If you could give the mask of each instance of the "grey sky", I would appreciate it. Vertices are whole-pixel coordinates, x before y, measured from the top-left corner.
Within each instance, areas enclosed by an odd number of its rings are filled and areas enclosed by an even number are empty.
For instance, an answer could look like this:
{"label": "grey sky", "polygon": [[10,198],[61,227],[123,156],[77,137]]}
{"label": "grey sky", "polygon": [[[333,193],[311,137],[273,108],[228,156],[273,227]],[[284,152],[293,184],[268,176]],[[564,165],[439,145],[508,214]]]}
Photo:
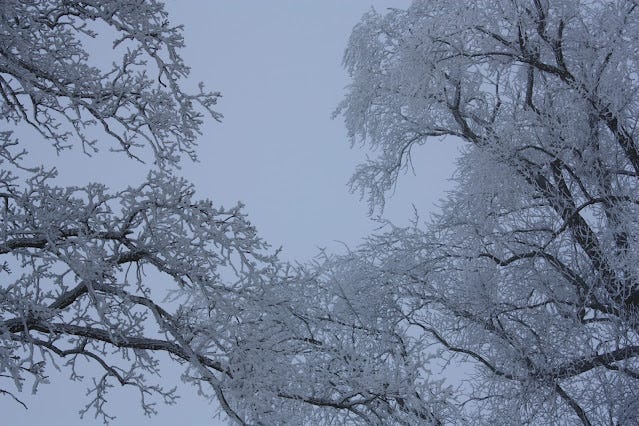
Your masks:
{"label": "grey sky", "polygon": [[[262,237],[275,246],[283,246],[283,257],[290,260],[303,260],[312,257],[320,246],[338,251],[337,239],[352,246],[378,226],[366,217],[367,205],[347,191],[346,183],[357,162],[365,158],[363,150],[350,150],[341,119],[331,120],[330,115],[341,98],[348,79],[341,66],[341,58],[351,29],[372,5],[377,9],[408,6],[408,0],[383,1],[357,0],[290,0],[186,1],[168,0],[171,23],[184,23],[186,43],[185,59],[192,67],[192,84],[203,81],[209,89],[222,91],[224,96],[217,109],[226,116],[222,124],[211,122],[205,126],[199,149],[200,164],[184,164],[183,174],[195,183],[199,196],[227,206],[241,200]],[[450,144],[435,143],[415,153],[416,177],[406,176],[386,209],[386,216],[399,223],[405,223],[411,215],[411,202],[424,214],[442,194],[452,170],[455,147]],[[100,423],[90,417],[80,420],[77,413],[85,401],[84,385],[70,383],[65,374],[52,379],[53,384],[41,387],[36,398],[30,397],[28,388],[23,394],[30,409],[26,411],[6,398],[0,398],[2,425],[87,425]],[[194,425],[206,424],[213,410],[206,400],[198,397],[193,389],[182,386],[182,401],[175,407],[160,406],[158,416],[146,420],[139,408],[137,394],[113,388],[110,411],[119,418],[112,424]],[[116,188],[135,183],[143,176],[143,167],[121,157],[107,154],[88,160],[78,153],[70,153],[58,159],[62,184],[82,184],[90,180],[104,182]],[[178,375],[165,367],[167,383],[179,382]],[[53,155],[52,150],[39,154],[46,158]]]}

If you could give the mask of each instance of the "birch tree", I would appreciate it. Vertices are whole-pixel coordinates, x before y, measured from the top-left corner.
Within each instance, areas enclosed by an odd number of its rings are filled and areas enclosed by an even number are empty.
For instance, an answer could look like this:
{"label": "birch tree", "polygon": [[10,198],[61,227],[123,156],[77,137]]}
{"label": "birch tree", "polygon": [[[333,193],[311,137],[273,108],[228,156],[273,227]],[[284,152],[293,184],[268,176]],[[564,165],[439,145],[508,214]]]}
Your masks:
{"label": "birch tree", "polygon": [[469,424],[633,424],[639,421],[639,219],[639,146],[637,142],[639,109],[639,5],[632,1],[467,1],[415,1],[408,10],[390,10],[386,15],[370,11],[353,30],[344,61],[352,78],[347,96],[336,113],[343,115],[353,144],[366,144],[374,155],[357,168],[350,185],[369,200],[372,212],[382,210],[385,196],[411,165],[411,151],[436,138],[457,138],[466,143],[456,169],[456,186],[432,220],[371,237],[352,257],[376,258],[369,274],[386,277],[400,304],[402,317],[415,333],[438,347],[444,361],[452,361],[449,376],[460,362],[475,366],[455,396],[463,421]]}

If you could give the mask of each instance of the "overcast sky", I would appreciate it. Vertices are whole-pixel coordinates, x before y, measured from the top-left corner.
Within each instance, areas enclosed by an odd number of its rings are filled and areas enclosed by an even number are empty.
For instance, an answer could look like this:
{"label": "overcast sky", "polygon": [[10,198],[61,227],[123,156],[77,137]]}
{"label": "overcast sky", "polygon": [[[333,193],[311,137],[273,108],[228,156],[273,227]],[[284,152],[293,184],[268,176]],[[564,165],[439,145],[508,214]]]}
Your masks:
{"label": "overcast sky", "polygon": [[[373,6],[380,12],[388,7],[406,7],[410,1],[330,0],[219,0],[201,1],[167,0],[171,23],[185,24],[186,49],[183,56],[192,67],[191,85],[203,81],[210,90],[219,90],[224,94],[218,109],[225,117],[222,124],[211,122],[205,126],[199,149],[200,163],[184,165],[182,173],[196,184],[199,196],[227,206],[242,201],[262,237],[277,247],[282,246],[284,259],[302,261],[316,254],[319,246],[339,251],[341,242],[352,246],[378,226],[367,217],[366,203],[347,191],[346,183],[357,163],[366,157],[361,149],[350,150],[341,119],[331,120],[331,114],[342,97],[348,80],[340,62],[350,31],[362,15]],[[446,180],[452,173],[456,148],[450,143],[434,143],[415,153],[416,176],[406,176],[387,206],[386,216],[398,224],[408,223],[414,202],[424,217],[450,185]],[[64,374],[41,388],[35,398],[23,395],[30,408],[26,411],[6,398],[0,398],[1,423],[8,425],[92,425],[101,423],[89,417],[81,421],[76,413],[86,401],[84,384],[71,384]],[[205,399],[199,398],[191,388],[182,386],[182,399],[176,407],[158,407],[160,414],[150,420],[142,416],[136,394],[114,389],[110,411],[119,418],[112,424],[194,425],[207,424],[213,409]],[[77,180],[102,181],[116,188],[136,183],[144,175],[138,165],[119,156],[105,155],[89,160],[75,152],[59,158],[60,182],[70,184],[85,184]],[[164,368],[167,383],[179,382],[178,374]]]}

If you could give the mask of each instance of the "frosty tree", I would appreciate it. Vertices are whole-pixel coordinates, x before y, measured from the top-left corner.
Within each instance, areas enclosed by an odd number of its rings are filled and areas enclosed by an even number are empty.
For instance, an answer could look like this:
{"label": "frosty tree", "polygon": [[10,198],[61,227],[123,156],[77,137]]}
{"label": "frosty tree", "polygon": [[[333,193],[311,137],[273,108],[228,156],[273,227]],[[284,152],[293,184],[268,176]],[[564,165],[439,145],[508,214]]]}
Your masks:
{"label": "frosty tree", "polygon": [[[167,286],[151,291],[150,281],[173,281],[176,298],[194,297],[201,291],[212,297],[222,264],[236,265],[238,284],[257,279],[260,262],[271,262],[259,256],[263,245],[239,208],[215,209],[210,202],[192,200],[193,188],[170,172],[182,153],[194,158],[194,145],[204,113],[220,118],[213,109],[219,94],[203,92],[190,95],[182,90],[179,82],[189,74],[177,51],[183,45],[179,27],[171,27],[160,3],[135,1],[83,2],[51,1],[5,1],[0,6],[0,112],[5,128],[0,135],[2,222],[0,252],[3,258],[0,294],[0,371],[5,382],[1,392],[18,399],[6,382],[11,382],[18,391],[27,383],[34,389],[47,378],[47,370],[62,363],[76,379],[84,373],[75,367],[79,360],[95,362],[104,372],[95,380],[88,408],[108,419],[103,407],[111,380],[139,388],[144,410],[154,411],[149,398],[154,392],[170,402],[176,396],[144,380],[144,373],[157,371],[157,362],[149,351],[165,351],[182,361],[189,361],[205,376],[205,368],[221,369],[217,361],[200,359],[184,341],[183,324],[189,316],[180,311],[170,314],[155,303],[153,297],[165,297]],[[30,164],[28,151],[36,141],[19,141],[14,129],[27,125],[59,151],[78,144],[87,152],[97,152],[96,134],[102,143],[137,159],[144,154],[159,165],[141,185],[113,193],[100,184],[66,188],[54,186],[55,170]],[[113,31],[115,54],[122,54],[110,68],[102,69],[92,64],[83,42],[98,35],[96,28]],[[122,362],[113,362],[113,352],[118,350]]]}
{"label": "frosty tree", "polygon": [[366,271],[393,292],[405,324],[423,339],[422,352],[413,352],[414,358],[439,351],[444,360],[473,364],[475,369],[454,396],[463,424],[634,424],[639,421],[639,147],[639,4],[634,1],[469,1],[415,1],[408,10],[392,10],[383,16],[372,11],[354,28],[344,60],[353,80],[348,95],[339,108],[354,143],[363,142],[378,154],[358,168],[350,183],[368,197],[372,210],[383,208],[384,196],[410,164],[410,151],[432,138],[457,137],[467,143],[457,166],[456,188],[448,197],[441,212],[425,226],[397,229],[372,237],[359,251],[340,260],[369,259]]}
{"label": "frosty tree", "polygon": [[[49,1],[8,0],[0,2],[0,115],[4,126],[0,135],[0,396],[16,399],[16,409],[21,409],[20,392],[45,386],[53,367],[90,386],[88,399],[78,408],[107,422],[117,415],[117,407],[107,407],[108,393],[124,385],[138,390],[145,413],[154,413],[156,401],[174,402],[175,390],[161,388],[152,378],[160,369],[159,353],[167,354],[176,368],[182,366],[183,378],[217,403],[234,424],[424,423],[448,412],[441,391],[418,376],[421,367],[409,356],[415,343],[407,337],[392,308],[380,313],[366,312],[366,304],[351,304],[351,297],[394,300],[364,286],[365,280],[343,282],[342,276],[353,276],[347,266],[293,269],[283,264],[259,237],[240,207],[223,208],[195,198],[193,187],[175,173],[181,157],[196,159],[195,142],[205,117],[222,118],[213,108],[220,94],[203,91],[191,94],[182,89],[189,70],[179,55],[183,44],[180,27],[172,25],[161,3],[155,0]],[[145,181],[122,190],[113,190],[97,183],[67,187],[56,185],[56,169],[36,164],[29,153],[39,143],[50,143],[63,156],[66,149],[79,149],[96,156],[100,147],[122,152],[134,168],[145,162],[153,165]],[[113,64],[105,66],[89,45],[111,39]]]}

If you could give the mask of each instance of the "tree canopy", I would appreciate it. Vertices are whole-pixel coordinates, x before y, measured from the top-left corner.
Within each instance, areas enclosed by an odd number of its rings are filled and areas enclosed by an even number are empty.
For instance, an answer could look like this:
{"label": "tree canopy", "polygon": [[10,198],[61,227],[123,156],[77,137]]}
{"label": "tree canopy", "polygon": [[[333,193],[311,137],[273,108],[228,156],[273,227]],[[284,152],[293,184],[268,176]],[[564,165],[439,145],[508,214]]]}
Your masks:
{"label": "tree canopy", "polygon": [[639,191],[639,152],[637,128],[639,113],[639,9],[636,2],[536,1],[480,1],[471,3],[443,1],[416,1],[406,10],[393,10],[384,15],[371,11],[354,30],[344,59],[353,81],[340,109],[354,144],[362,141],[379,154],[358,167],[350,184],[368,198],[372,209],[383,208],[384,196],[410,164],[411,150],[433,138],[459,138],[466,143],[456,169],[456,187],[444,202],[442,210],[427,223],[373,237],[354,257],[378,258],[374,266],[401,300],[401,314],[414,331],[441,350],[441,356],[476,367],[455,397],[464,423],[535,424],[633,424],[639,420],[639,269]]}
{"label": "tree canopy", "polygon": [[[370,11],[353,30],[344,59],[352,83],[336,114],[343,116],[352,143],[366,145],[375,154],[356,169],[350,186],[368,199],[371,213],[383,212],[385,198],[411,166],[411,152],[432,139],[459,139],[465,144],[456,167],[455,186],[436,215],[405,228],[389,225],[343,256],[322,252],[314,262],[288,265],[259,237],[240,204],[227,209],[196,197],[193,185],[178,175],[183,158],[196,159],[196,142],[205,118],[220,120],[217,92],[184,90],[190,70],[179,55],[183,45],[181,27],[173,25],[157,0],[49,1],[6,0],[0,3],[0,117],[6,125],[0,133],[0,394],[21,404],[20,391],[46,384],[52,367],[65,371],[73,381],[92,376],[82,414],[90,412],[108,423],[118,411],[107,407],[108,393],[116,384],[138,389],[145,413],[154,413],[156,401],[173,402],[178,395],[148,378],[161,369],[160,352],[183,371],[183,376],[235,424],[633,424],[639,422],[639,97],[639,5],[634,1],[492,1],[416,0],[407,10]],[[94,156],[102,146],[120,152],[133,166],[149,163],[147,178],[118,191],[95,182],[68,187],[57,185],[55,168],[33,164],[32,150],[39,139],[59,150],[80,149]],[[109,38],[117,60],[105,66],[90,45]]]}

